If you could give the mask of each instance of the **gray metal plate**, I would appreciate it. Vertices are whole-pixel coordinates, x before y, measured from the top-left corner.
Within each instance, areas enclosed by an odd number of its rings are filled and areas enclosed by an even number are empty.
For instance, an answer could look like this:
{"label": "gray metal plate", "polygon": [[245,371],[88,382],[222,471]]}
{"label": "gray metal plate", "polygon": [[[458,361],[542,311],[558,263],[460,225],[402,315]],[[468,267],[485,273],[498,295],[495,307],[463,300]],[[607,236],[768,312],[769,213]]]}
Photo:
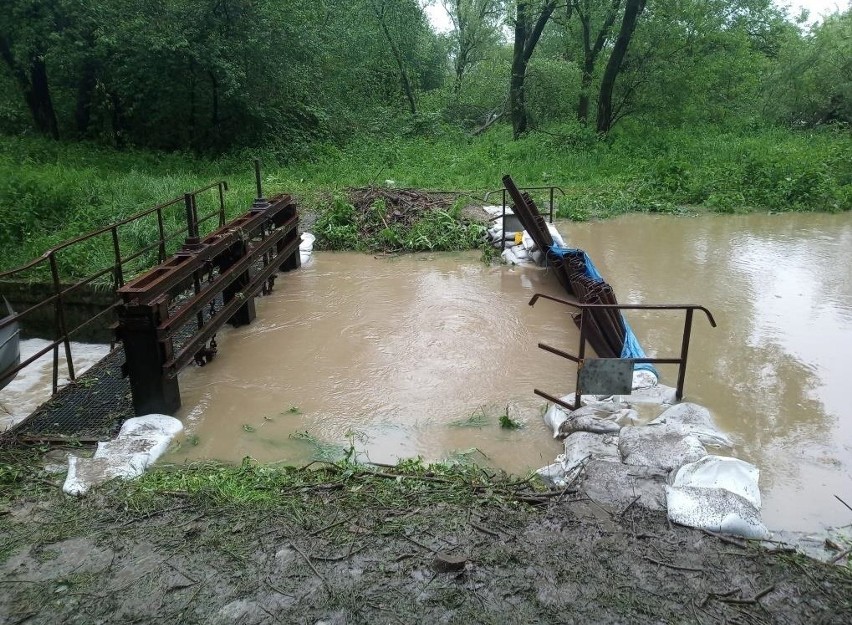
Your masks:
{"label": "gray metal plate", "polygon": [[628,359],[612,358],[610,359],[585,359],[582,367],[579,372],[579,386],[581,394],[602,395],[629,395],[632,391],[633,360]]}

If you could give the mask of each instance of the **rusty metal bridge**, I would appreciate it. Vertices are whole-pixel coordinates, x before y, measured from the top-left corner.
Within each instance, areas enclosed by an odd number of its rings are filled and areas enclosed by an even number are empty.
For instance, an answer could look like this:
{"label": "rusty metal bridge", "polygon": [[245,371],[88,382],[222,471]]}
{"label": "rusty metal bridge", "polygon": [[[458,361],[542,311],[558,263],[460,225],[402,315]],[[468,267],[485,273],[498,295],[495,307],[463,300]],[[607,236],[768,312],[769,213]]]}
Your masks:
{"label": "rusty metal bridge", "polygon": [[[52,398],[5,435],[23,441],[95,441],[110,437],[125,419],[135,414],[172,413],[181,406],[177,372],[192,362],[203,365],[216,355],[216,332],[226,323],[236,326],[249,323],[256,317],[254,299],[271,291],[278,273],[300,267],[298,206],[290,195],[263,196],[259,162],[255,162],[256,198],[247,211],[226,222],[225,196],[228,186],[223,180],[56,246],[24,266],[0,273],[0,284],[48,282],[36,296],[19,295],[16,307],[20,311],[0,321],[0,329],[15,324],[51,329],[53,337],[46,345],[1,375],[9,379],[52,352]],[[80,377],[75,370],[72,341],[94,335],[112,340],[110,354]],[[76,255],[94,250],[108,258],[99,269],[79,276],[72,263]],[[85,293],[88,306],[84,312],[74,311],[74,301]],[[66,371],[69,384],[60,389],[61,369]],[[139,239],[141,229],[157,237]]]}

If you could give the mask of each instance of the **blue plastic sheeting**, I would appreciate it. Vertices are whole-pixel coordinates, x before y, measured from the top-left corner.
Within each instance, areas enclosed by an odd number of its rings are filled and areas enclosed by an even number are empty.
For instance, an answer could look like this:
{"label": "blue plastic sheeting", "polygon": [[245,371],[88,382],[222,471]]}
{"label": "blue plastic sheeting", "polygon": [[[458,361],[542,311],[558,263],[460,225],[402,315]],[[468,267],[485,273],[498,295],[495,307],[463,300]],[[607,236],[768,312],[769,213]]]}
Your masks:
{"label": "blue plastic sheeting", "polygon": [[601,282],[605,281],[586,252],[580,249],[563,247],[555,244],[550,247],[550,252],[561,257],[577,257],[583,260],[587,276],[592,279]]}
{"label": "blue plastic sheeting", "polygon": [[[623,314],[621,316],[625,331],[625,339],[620,358],[645,358],[647,357],[644,351],[630,325]],[[649,363],[639,363],[634,365],[634,370],[646,370],[652,372],[659,380],[659,375],[655,367]]]}
{"label": "blue plastic sheeting", "polygon": [[[577,257],[583,260],[586,274],[589,278],[601,282],[605,281],[591,259],[585,251],[575,248],[563,247],[555,244],[550,248],[550,252],[561,257]],[[630,325],[627,321],[622,311],[619,311],[625,331],[625,340],[620,357],[625,359],[634,358],[643,358],[647,357]],[[646,370],[651,372],[659,378],[659,374],[653,365],[649,363],[634,364],[634,370]]]}

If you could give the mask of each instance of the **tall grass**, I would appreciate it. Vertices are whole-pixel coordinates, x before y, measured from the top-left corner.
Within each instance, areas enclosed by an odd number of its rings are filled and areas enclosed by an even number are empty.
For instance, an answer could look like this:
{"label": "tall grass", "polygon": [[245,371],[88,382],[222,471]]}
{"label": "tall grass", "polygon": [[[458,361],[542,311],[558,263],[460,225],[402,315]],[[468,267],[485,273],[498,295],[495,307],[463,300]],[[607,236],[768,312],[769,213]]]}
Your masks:
{"label": "tall grass", "polygon": [[[0,137],[0,243],[3,247],[2,267],[10,267],[34,257],[56,243],[223,178],[229,181],[228,214],[244,212],[254,195],[251,158],[259,155],[265,163],[264,176],[266,194],[282,191],[298,194],[306,206],[323,209],[323,201],[347,186],[382,184],[438,190],[485,191],[499,189],[502,175],[509,172],[522,186],[558,185],[565,189],[556,206],[561,216],[581,220],[633,211],[676,212],[698,208],[726,213],[755,210],[840,211],[852,209],[852,143],[848,130],[795,132],[775,128],[732,131],[715,128],[665,129],[626,127],[618,134],[603,141],[575,125],[565,124],[512,141],[507,128],[498,128],[474,139],[449,130],[429,137],[357,139],[344,146],[316,145],[310,160],[279,166],[274,154],[242,152],[212,161],[189,155],[130,150],[118,151],[86,143],[59,143],[31,137]],[[136,232],[136,239],[146,239],[145,232]],[[85,265],[86,257],[74,260]]]}

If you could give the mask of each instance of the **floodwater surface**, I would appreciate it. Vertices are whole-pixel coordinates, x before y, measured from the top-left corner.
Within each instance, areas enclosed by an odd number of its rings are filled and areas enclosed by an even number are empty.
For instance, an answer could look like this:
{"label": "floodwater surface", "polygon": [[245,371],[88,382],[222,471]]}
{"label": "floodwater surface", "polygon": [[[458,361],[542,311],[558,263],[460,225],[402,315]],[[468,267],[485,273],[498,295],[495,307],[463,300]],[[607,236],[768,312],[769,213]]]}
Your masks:
{"label": "floodwater surface", "polygon": [[[519,473],[551,462],[561,449],[540,421],[545,402],[531,392],[534,387],[560,395],[573,390],[574,372],[571,363],[537,349],[539,340],[575,352],[578,334],[562,306],[542,301],[531,309],[526,302],[534,292],[562,295],[553,277],[539,269],[484,265],[475,253],[419,255],[391,258],[345,253],[318,253],[310,265],[280,278],[272,295],[258,300],[258,318],[251,326],[219,333],[220,356],[206,367],[188,369],[180,376],[189,438],[173,460],[208,458],[237,461],[248,455],[265,462],[301,463],[317,457],[339,457],[349,446],[376,463],[421,455],[427,459],[468,458]],[[760,467],[764,520],[771,529],[811,530],[850,523],[852,515],[834,496],[852,503],[852,394],[847,387],[852,374],[852,215],[789,214],[771,215],[679,217],[635,215],[602,222],[558,224],[567,242],[588,252],[623,303],[695,303],[707,306],[719,325],[713,330],[702,316],[696,314],[686,379],[686,398],[711,408],[719,425],[737,442],[733,454]],[[629,319],[648,353],[662,357],[679,353],[683,313],[630,313]],[[506,413],[524,426],[518,430],[501,429],[498,418]],[[675,385],[676,369],[662,367],[662,382]]]}
{"label": "floodwater surface", "polygon": [[[304,462],[316,457],[339,457],[345,448],[353,447],[373,462],[395,463],[400,458],[422,456],[429,461],[454,457],[490,462],[516,472],[550,463],[558,447],[541,434],[542,401],[532,393],[535,386],[562,394],[574,382],[571,364],[537,349],[538,340],[567,345],[579,336],[564,311],[526,305],[535,291],[559,294],[559,287],[543,271],[482,264],[477,253],[377,257],[354,253],[318,253],[306,268],[280,277],[272,294],[257,301],[258,319],[248,327],[224,331],[217,339],[220,355],[206,367],[186,370],[180,380],[190,443],[181,451],[189,456],[238,461],[248,454],[260,461]],[[516,431],[501,429],[498,420],[503,413],[526,426]]]}
{"label": "floodwater surface", "polygon": [[[24,419],[51,397],[53,373],[53,351],[48,352],[23,369],[7,386],[0,391],[0,432],[7,430]],[[109,353],[109,345],[70,342],[73,363],[76,376],[81,375]],[[46,347],[50,342],[43,339],[31,338],[20,341],[21,362],[25,361]],[[58,361],[57,387],[62,387],[69,383],[66,355],[64,350],[60,345]]]}

